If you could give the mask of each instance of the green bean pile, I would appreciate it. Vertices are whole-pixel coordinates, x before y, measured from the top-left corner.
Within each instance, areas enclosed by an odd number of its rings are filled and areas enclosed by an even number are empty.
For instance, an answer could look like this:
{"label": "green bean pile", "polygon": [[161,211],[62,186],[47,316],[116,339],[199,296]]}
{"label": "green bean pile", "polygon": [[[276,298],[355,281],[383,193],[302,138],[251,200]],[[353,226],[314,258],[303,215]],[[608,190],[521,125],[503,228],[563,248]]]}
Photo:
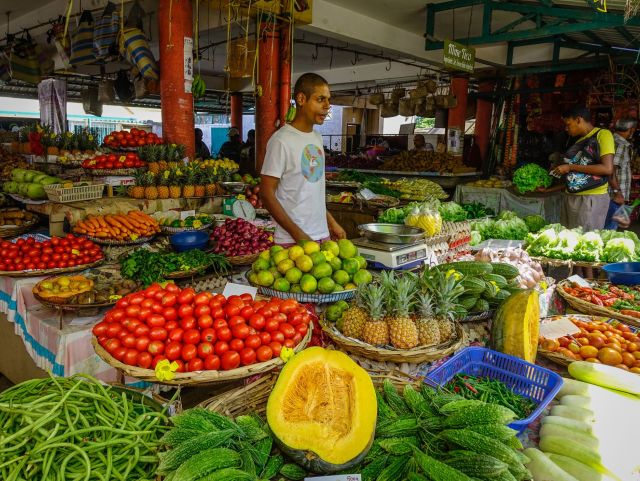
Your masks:
{"label": "green bean pile", "polygon": [[159,439],[167,429],[168,418],[164,410],[160,412],[149,402],[134,399],[131,393],[104,385],[89,376],[78,375],[68,378],[54,378],[29,380],[0,393],[0,479],[4,481],[46,480],[71,481],[152,480],[158,464],[157,449],[160,444]]}

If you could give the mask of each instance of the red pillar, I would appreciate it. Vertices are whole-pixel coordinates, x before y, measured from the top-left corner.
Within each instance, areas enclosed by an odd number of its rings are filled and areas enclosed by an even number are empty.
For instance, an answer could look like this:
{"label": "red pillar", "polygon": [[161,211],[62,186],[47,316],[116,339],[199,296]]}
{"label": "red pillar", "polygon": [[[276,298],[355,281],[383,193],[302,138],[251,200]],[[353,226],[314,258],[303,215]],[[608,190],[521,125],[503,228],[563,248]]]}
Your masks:
{"label": "red pillar", "polygon": [[449,138],[447,140],[447,145],[451,153],[456,157],[462,157],[463,145],[463,141],[465,126],[467,105],[468,87],[468,78],[462,77],[453,77],[451,81],[451,94],[455,96],[457,100],[457,106],[448,110],[448,136],[453,136],[454,131],[458,131],[457,148],[449,148],[450,145]]}
{"label": "red pillar", "polygon": [[[167,142],[186,145],[186,156],[193,157],[195,150],[193,100],[190,83],[185,83],[185,39],[193,39],[193,31],[192,4],[191,0],[160,0],[158,17],[159,27],[159,41],[161,72],[160,79],[160,87],[162,115],[163,139]],[[191,69],[193,69],[193,59],[191,59]]]}
{"label": "red pillar", "polygon": [[236,127],[239,131],[241,136],[243,131],[243,94],[238,92],[231,94],[231,104],[230,119],[230,123],[232,127]]}
{"label": "red pillar", "polygon": [[[491,130],[491,122],[492,118],[493,104],[491,101],[478,98],[476,105],[475,128],[474,133],[475,141],[479,148],[481,154],[481,158],[483,162],[486,160],[489,149]],[[493,92],[494,86],[494,82],[488,81],[479,83],[479,93],[489,93]]]}
{"label": "red pillar", "polygon": [[273,23],[260,22],[258,70],[258,84],[257,88],[255,121],[256,127],[256,171],[260,173],[265,156],[267,143],[272,134],[276,131],[279,118],[280,45],[280,34],[278,26],[274,28]]}
{"label": "red pillar", "polygon": [[285,117],[290,105],[291,93],[291,50],[290,37],[294,27],[291,23],[287,23],[281,26],[281,34],[280,39],[281,45],[280,66],[279,119],[279,126],[285,125]]}

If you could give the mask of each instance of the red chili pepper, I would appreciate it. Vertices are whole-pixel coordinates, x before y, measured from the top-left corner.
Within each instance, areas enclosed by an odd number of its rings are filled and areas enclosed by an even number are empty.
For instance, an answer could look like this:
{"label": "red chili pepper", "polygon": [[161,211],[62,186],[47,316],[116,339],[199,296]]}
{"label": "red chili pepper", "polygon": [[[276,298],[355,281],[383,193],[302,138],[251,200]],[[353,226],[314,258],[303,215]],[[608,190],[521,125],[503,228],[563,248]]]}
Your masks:
{"label": "red chili pepper", "polygon": [[461,390],[460,389],[457,385],[454,389],[454,392],[457,393]]}
{"label": "red chili pepper", "polygon": [[465,382],[464,385],[471,391],[475,394],[479,393],[478,392],[475,388],[468,383]]}
{"label": "red chili pepper", "polygon": [[603,305],[606,307],[610,307],[617,302],[617,299],[613,298],[609,299],[607,299],[603,301]]}
{"label": "red chili pepper", "polygon": [[597,297],[598,296],[592,295],[591,298],[591,302],[599,306],[603,306],[603,304],[602,300]]}

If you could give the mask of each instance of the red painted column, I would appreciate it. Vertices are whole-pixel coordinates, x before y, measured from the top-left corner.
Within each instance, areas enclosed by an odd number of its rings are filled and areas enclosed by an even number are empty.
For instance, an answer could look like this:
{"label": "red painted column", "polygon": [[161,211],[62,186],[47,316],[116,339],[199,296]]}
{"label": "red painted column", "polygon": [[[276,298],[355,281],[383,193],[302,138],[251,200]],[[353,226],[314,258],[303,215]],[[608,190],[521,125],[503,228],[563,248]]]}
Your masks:
{"label": "red painted column", "polygon": [[[475,141],[479,148],[483,163],[486,159],[488,154],[491,134],[491,124],[493,108],[493,102],[478,98],[476,105],[475,128],[474,133]],[[488,81],[479,83],[479,93],[492,93],[494,88],[494,82]]]}
{"label": "red painted column", "polygon": [[239,92],[231,94],[230,123],[232,127],[236,127],[239,131],[242,137],[243,127],[243,94]]}
{"label": "red painted column", "polygon": [[257,88],[255,121],[256,129],[256,171],[260,173],[265,156],[267,143],[272,134],[277,130],[279,118],[280,47],[280,34],[278,26],[274,28],[273,23],[260,22],[258,70],[258,83]]}
{"label": "red painted column", "polygon": [[280,67],[279,118],[280,119],[279,126],[285,125],[285,117],[290,106],[291,92],[291,50],[290,37],[294,27],[291,23],[287,23],[281,26],[281,33],[280,40],[281,44]]}
{"label": "red painted column", "polygon": [[[160,86],[162,117],[163,139],[167,142],[186,145],[186,156],[193,157],[195,150],[193,97],[190,83],[185,85],[185,38],[193,40],[193,29],[192,4],[191,0],[160,0],[158,18],[159,28],[160,74]],[[191,69],[194,62],[191,58]]]}
{"label": "red painted column", "polygon": [[[467,105],[468,89],[468,78],[464,77],[453,77],[451,81],[451,94],[455,96],[457,100],[457,106],[448,110],[448,137],[447,142],[448,150],[456,157],[462,157],[463,149],[463,141],[465,126]],[[453,128],[459,132],[457,140],[457,148],[450,148],[450,139],[453,135]]]}

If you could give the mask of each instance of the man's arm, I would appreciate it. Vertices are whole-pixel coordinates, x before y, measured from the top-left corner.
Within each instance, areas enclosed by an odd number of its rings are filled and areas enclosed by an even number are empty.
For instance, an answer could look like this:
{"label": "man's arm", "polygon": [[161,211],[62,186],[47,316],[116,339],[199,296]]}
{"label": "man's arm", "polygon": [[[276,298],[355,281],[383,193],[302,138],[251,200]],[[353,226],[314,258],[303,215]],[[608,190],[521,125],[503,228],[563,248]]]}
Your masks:
{"label": "man's arm", "polygon": [[536,192],[545,193],[549,193],[561,191],[566,189],[566,186],[563,184],[557,184],[553,186],[548,188],[540,187],[536,189]]}
{"label": "man's arm", "polygon": [[261,180],[260,197],[264,205],[278,224],[287,231],[292,238],[296,241],[303,240],[312,240],[298,225],[294,223],[277,199],[275,195],[280,178],[265,175],[261,175]]}
{"label": "man's arm", "polygon": [[327,221],[329,230],[332,238],[337,239],[346,239],[347,237],[346,231],[340,225],[333,217],[329,211],[327,211]]}

